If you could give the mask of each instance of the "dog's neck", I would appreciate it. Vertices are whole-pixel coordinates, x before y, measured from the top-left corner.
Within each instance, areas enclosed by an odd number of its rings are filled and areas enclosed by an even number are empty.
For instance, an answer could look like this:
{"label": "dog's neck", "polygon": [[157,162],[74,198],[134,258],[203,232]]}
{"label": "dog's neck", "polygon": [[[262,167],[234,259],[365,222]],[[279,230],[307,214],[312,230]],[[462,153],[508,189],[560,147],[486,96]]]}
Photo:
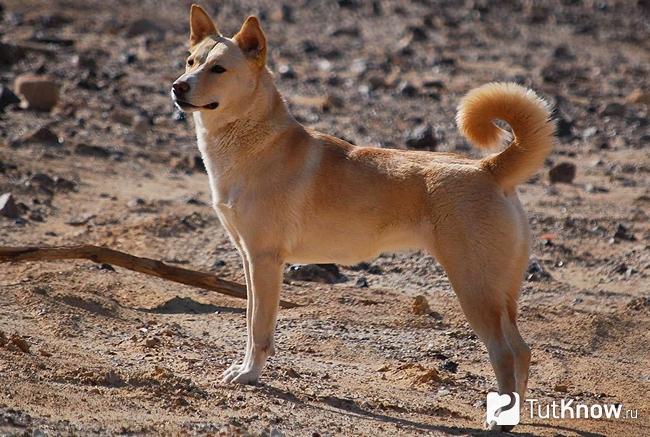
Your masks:
{"label": "dog's neck", "polygon": [[193,113],[194,117],[198,145],[210,179],[214,200],[218,200],[228,188],[237,178],[247,174],[246,168],[261,160],[272,159],[274,151],[269,146],[277,136],[293,128],[303,128],[292,116],[274,83],[270,72],[265,69],[262,73],[249,101],[248,107],[241,108],[236,117],[230,118],[219,114],[219,111],[202,111]]}
{"label": "dog's neck", "polygon": [[283,99],[275,86],[270,72],[265,69],[261,73],[256,87],[248,101],[248,107],[241,108],[236,116],[223,116],[217,111],[205,111],[195,112],[194,116],[197,138],[201,152],[218,161],[229,164],[232,159],[260,151],[266,145],[272,142],[274,136],[298,124],[290,113]]}

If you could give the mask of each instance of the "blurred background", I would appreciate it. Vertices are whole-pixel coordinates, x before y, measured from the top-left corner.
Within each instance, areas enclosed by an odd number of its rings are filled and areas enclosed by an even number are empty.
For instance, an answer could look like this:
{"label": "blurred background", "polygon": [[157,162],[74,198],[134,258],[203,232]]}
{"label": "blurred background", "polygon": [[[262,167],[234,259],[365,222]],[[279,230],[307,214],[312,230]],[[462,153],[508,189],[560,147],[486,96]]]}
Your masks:
{"label": "blurred background", "polygon": [[[571,394],[589,402],[610,401],[647,409],[650,351],[650,223],[650,2],[643,0],[602,1],[426,0],[200,1],[224,35],[233,35],[248,15],[257,14],[268,37],[270,69],[298,121],[359,145],[449,151],[478,156],[456,131],[454,120],[458,99],[470,89],[490,81],[513,81],[532,88],[555,106],[559,141],[541,172],[519,190],[534,234],[533,253],[522,293],[521,330],[533,346],[531,394],[543,400]],[[484,395],[494,382],[484,349],[467,327],[440,265],[420,252],[383,256],[355,266],[287,270],[285,298],[306,304],[306,308],[281,312],[278,333],[279,357],[273,358],[262,390],[218,386],[218,373],[240,353],[244,339],[241,302],[102,265],[81,262],[3,265],[0,275],[0,412],[0,429],[46,429],[62,432],[200,432],[227,429],[256,432],[275,429],[293,433],[395,433],[399,430],[470,434],[480,428]],[[192,119],[174,108],[169,97],[170,84],[183,72],[187,51],[190,1],[0,0],[0,245],[93,243],[212,272],[228,279],[243,281],[240,260],[211,210],[207,180],[196,146]],[[522,429],[538,435],[582,431],[641,435],[649,431],[641,422],[575,421],[569,429],[528,425]]]}

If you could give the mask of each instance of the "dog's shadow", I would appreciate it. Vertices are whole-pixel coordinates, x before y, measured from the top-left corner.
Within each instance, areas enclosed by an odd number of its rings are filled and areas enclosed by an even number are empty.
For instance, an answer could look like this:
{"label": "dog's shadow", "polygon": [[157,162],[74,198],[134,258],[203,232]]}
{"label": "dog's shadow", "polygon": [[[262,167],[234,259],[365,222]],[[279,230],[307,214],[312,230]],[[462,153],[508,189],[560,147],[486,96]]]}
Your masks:
{"label": "dog's shadow", "polygon": [[202,314],[225,313],[245,313],[245,309],[241,308],[216,306],[211,304],[202,303],[194,300],[188,297],[181,297],[177,296],[153,308],[139,308],[138,311],[160,314]]}
{"label": "dog's shadow", "polygon": [[[308,404],[291,392],[270,385],[260,384],[259,388],[269,395],[302,406],[310,406],[318,409],[337,412],[345,415],[364,418],[392,424],[403,430],[437,432],[453,435],[494,436],[502,435],[506,436],[513,435],[525,437],[534,437],[541,434],[528,432],[517,432],[515,427],[514,432],[501,432],[489,431],[479,428],[439,425],[429,424],[366,410],[360,406],[353,400],[330,396],[316,398],[314,402],[324,404],[320,407],[311,402]],[[559,426],[544,424],[525,423],[524,425],[574,433],[584,437],[604,437],[603,434],[589,432],[566,426]]]}

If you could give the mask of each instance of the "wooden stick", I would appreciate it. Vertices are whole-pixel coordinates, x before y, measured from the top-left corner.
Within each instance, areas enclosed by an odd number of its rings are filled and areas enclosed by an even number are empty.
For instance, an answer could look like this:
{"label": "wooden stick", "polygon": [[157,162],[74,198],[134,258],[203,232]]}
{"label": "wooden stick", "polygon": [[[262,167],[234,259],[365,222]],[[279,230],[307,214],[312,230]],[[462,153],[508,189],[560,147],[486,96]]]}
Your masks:
{"label": "wooden stick", "polygon": [[[98,263],[106,263],[172,281],[213,291],[233,297],[243,299],[247,298],[246,289],[244,285],[219,278],[212,274],[187,269],[166,264],[160,261],[136,256],[108,248],[91,245],[80,245],[76,246],[64,246],[42,247],[38,246],[22,247],[0,247],[0,263],[30,261],[45,261],[75,259],[85,259]],[[280,300],[280,306],[284,308],[293,308],[300,305],[287,301]]]}

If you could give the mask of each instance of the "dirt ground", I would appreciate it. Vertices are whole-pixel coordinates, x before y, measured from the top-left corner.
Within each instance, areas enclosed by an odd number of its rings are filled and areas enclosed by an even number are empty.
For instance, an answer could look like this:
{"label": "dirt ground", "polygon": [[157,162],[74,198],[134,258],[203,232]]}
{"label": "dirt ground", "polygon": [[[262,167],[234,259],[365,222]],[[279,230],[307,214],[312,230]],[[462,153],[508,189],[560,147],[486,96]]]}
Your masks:
{"label": "dirt ground", "polygon": [[[621,403],[639,418],[559,420],[524,417],[514,432],[526,435],[650,435],[650,38],[650,7],[646,1],[364,1],[358,0],[278,2],[264,1],[203,2],[225,34],[234,34],[247,14],[258,14],[270,40],[270,67],[299,121],[355,143],[404,148],[418,127],[430,130],[427,148],[475,155],[455,130],[454,115],[459,98],[471,88],[492,80],[515,81],[534,88],[557,107],[560,141],[543,170],[520,190],[534,236],[531,264],[521,295],[520,328],[533,353],[528,397],[547,402],[569,397],[589,404]],[[286,279],[282,297],[304,306],[280,311],[276,350],[258,386],[223,385],[219,374],[244,352],[244,301],[115,268],[83,261],[7,264],[0,266],[0,435],[193,434],[347,435],[482,434],[486,393],[496,385],[484,347],[470,331],[441,267],[425,253],[386,254],[362,266],[340,266],[341,282],[330,284]],[[10,192],[18,205],[19,218],[0,217],[0,245],[95,243],[243,282],[242,264],[209,205],[207,178],[198,159],[192,121],[175,111],[168,95],[171,83],[180,73],[185,59],[189,1],[3,0],[0,24],[0,83],[12,89],[15,76],[28,71],[48,75],[61,87],[59,103],[49,113],[9,106],[0,114],[0,194]],[[576,175],[571,183],[550,183],[549,170],[561,163],[575,164]],[[431,311],[413,312],[414,297],[423,294]]]}

